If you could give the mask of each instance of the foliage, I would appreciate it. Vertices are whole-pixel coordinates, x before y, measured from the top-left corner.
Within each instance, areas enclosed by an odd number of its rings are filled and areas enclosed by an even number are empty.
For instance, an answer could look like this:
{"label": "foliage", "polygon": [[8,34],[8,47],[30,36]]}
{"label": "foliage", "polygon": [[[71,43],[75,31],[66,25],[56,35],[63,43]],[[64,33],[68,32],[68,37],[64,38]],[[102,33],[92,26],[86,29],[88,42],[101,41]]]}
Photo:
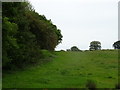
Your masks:
{"label": "foliage", "polygon": [[52,24],[51,20],[47,20],[45,16],[44,15],[40,15],[36,12],[35,11],[29,3],[30,2],[3,2],[2,5],[3,13],[2,11],[3,19],[2,17],[3,30],[2,28],[3,34],[3,40],[2,38],[3,44],[3,69],[10,69],[16,67],[21,68],[21,67],[31,63],[32,64],[38,61],[39,60],[41,60],[43,54],[42,54],[41,50],[44,49],[48,50],[53,51],[58,44],[61,43],[62,39],[62,35],[60,29],[57,29],[57,26],[53,24]]}
{"label": "foliage", "polygon": [[11,23],[7,17],[4,17],[3,20],[3,33],[2,31],[3,35],[3,36],[2,40],[3,38],[2,43],[3,47],[2,48],[3,54],[2,52],[3,56],[3,63],[2,61],[3,65],[3,66],[8,63],[9,63],[14,59],[12,58],[11,57],[11,53],[15,48],[15,50],[19,48],[18,43],[17,45],[17,41],[15,37],[15,36],[17,32],[18,27],[17,24],[13,23]]}
{"label": "foliage", "polygon": [[42,54],[43,59],[44,58],[49,57],[47,58],[52,57],[53,57],[53,53],[47,50],[41,50]]}
{"label": "foliage", "polygon": [[116,49],[120,49],[120,40],[118,41],[116,41],[113,45],[114,48]]}
{"label": "foliage", "polygon": [[101,43],[98,41],[92,41],[90,44],[90,50],[100,50],[101,48]]}
{"label": "foliage", "polygon": [[66,49],[66,51],[72,51],[70,49]]}
{"label": "foliage", "polygon": [[76,46],[72,46],[74,47],[71,47],[71,51],[80,51]]}
{"label": "foliage", "polygon": [[58,29],[57,28],[55,25],[53,25],[51,21],[46,19],[46,18],[45,16],[41,16],[37,13],[34,11],[33,12],[29,12],[29,14],[27,11],[26,15],[27,17],[30,21],[30,31],[36,35],[36,39],[38,43],[41,47],[41,49],[43,49],[52,50],[50,51],[54,50],[54,49],[61,41],[62,40],[62,36],[60,30]]}

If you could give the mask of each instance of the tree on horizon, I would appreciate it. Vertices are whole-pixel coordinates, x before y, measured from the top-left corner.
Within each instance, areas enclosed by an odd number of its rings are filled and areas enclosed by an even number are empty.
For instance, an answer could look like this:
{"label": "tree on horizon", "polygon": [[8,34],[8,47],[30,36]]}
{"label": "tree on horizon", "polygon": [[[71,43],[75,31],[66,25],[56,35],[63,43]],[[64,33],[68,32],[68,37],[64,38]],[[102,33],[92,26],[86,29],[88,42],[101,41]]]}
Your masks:
{"label": "tree on horizon", "polygon": [[90,46],[90,50],[101,50],[101,43],[98,41],[93,41],[91,42],[89,48]]}
{"label": "tree on horizon", "polygon": [[78,47],[77,46],[73,46],[73,48],[72,46],[70,50],[73,51],[80,51]]}
{"label": "tree on horizon", "polygon": [[113,45],[114,49],[120,49],[120,40],[115,42],[114,43]]}

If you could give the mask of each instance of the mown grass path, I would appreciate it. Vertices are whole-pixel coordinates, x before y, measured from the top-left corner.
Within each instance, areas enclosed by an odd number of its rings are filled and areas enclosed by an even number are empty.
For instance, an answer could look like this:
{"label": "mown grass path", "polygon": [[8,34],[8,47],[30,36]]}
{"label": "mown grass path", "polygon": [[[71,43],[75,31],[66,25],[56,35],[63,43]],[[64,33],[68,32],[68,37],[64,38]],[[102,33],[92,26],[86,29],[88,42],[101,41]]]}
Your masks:
{"label": "mown grass path", "polygon": [[22,71],[18,71],[14,73],[8,74],[6,74],[3,78],[3,88],[85,88],[85,83],[86,85],[87,80],[91,80],[95,82],[98,88],[113,88],[116,86],[114,85],[118,83],[118,56],[117,51],[88,51],[84,52],[55,52],[56,55],[51,62],[48,63],[43,65],[37,65],[33,67],[26,69]]}

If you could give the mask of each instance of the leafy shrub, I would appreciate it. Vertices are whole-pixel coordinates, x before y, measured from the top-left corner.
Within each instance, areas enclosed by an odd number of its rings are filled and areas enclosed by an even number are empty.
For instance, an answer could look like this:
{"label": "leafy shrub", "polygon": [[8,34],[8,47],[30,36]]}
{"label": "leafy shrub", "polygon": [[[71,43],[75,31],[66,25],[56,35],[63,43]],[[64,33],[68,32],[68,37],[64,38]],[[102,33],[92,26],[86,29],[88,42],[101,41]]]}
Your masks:
{"label": "leafy shrub", "polygon": [[[37,61],[42,61],[41,57],[42,58],[48,57],[52,57],[52,53],[50,51],[54,51],[55,47],[60,43],[61,43],[62,39],[61,30],[57,28],[57,26],[53,24],[51,20],[47,20],[45,16],[43,15],[39,15],[32,7],[29,2],[25,1],[26,2],[8,2],[2,3],[2,27],[2,52],[3,50],[2,57],[3,57],[2,60],[3,64],[2,66],[4,70],[6,69],[10,70],[11,69],[17,68],[21,68],[27,65],[37,63]],[[42,50],[41,52],[41,49],[46,49],[46,50]]]}
{"label": "leafy shrub", "polygon": [[41,50],[42,54],[42,58],[50,57],[54,57],[53,56],[52,52],[51,52],[47,50]]}
{"label": "leafy shrub", "polygon": [[79,48],[75,47],[77,46],[72,46],[74,47],[71,47],[71,51],[80,51]]}

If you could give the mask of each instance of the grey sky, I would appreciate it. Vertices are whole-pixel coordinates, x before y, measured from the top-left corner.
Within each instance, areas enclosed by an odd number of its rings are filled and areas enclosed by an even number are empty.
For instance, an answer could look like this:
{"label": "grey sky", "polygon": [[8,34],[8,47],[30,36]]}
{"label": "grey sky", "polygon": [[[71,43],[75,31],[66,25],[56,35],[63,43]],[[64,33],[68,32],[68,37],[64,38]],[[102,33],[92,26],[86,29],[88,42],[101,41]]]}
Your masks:
{"label": "grey sky", "polygon": [[65,50],[68,49],[73,46],[77,46],[78,48],[83,50],[88,49],[89,49],[89,46],[90,42],[95,40],[100,41],[102,45],[102,49],[106,49],[106,48],[110,49],[113,48],[112,45],[114,42],[118,40],[118,0],[29,0],[33,7],[34,7],[35,11],[42,15],[45,15],[47,19],[51,19],[54,25],[55,24],[61,31],[63,36],[63,40],[62,43],[57,46],[56,50],[61,50],[61,49]]}

